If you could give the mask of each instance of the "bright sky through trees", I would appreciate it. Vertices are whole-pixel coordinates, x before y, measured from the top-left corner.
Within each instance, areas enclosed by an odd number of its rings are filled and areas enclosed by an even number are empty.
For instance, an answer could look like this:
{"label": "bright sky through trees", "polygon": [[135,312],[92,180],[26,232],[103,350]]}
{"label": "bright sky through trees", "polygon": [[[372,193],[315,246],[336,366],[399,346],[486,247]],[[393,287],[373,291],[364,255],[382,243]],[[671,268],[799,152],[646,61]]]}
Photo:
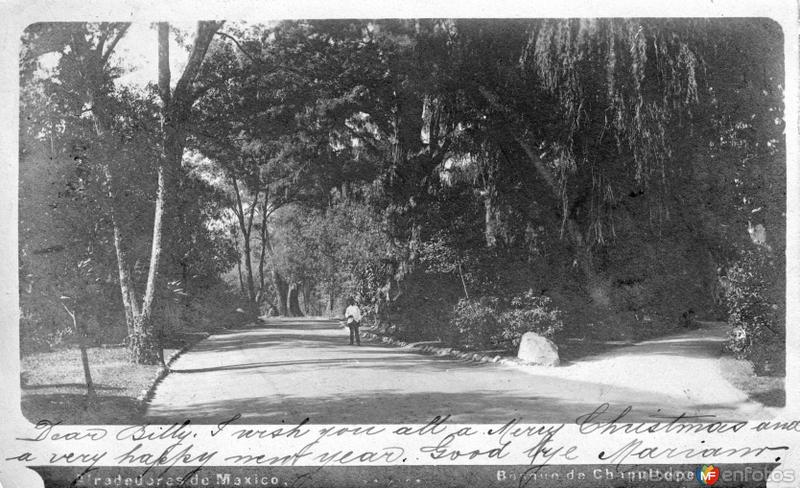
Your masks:
{"label": "bright sky through trees", "polygon": [[[157,34],[154,24],[134,23],[130,27],[125,36],[120,42],[112,57],[112,62],[121,66],[126,72],[118,79],[118,83],[125,85],[143,86],[151,82],[155,83],[157,79]],[[171,27],[181,33],[182,37],[180,44],[175,35],[170,36],[170,68],[172,73],[180,73],[184,68],[188,54],[188,48],[195,33],[196,23],[172,23]],[[178,77],[173,75],[172,82],[173,88],[177,81]]]}

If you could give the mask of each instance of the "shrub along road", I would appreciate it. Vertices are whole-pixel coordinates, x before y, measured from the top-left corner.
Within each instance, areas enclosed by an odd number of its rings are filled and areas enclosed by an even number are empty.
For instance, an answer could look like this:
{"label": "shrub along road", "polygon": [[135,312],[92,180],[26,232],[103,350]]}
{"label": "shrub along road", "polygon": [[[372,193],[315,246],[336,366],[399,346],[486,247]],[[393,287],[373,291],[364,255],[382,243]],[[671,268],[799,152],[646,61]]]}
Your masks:
{"label": "shrub along road", "polygon": [[770,414],[723,378],[718,364],[725,330],[708,326],[698,330],[623,347],[557,368],[481,363],[422,354],[411,349],[362,341],[362,347],[348,345],[348,333],[336,321],[304,318],[300,319],[271,319],[265,324],[255,324],[206,338],[177,360],[170,375],[160,384],[148,408],[147,420],[156,423],[169,423],[189,418],[198,423],[216,423],[240,413],[242,423],[298,423],[308,417],[311,423],[424,423],[438,415],[452,415],[451,422],[474,423],[504,423],[514,417],[528,423],[548,422],[569,423],[607,402],[615,413],[630,405],[634,408],[625,419],[646,420],[652,416],[713,415],[719,420],[745,419]]}

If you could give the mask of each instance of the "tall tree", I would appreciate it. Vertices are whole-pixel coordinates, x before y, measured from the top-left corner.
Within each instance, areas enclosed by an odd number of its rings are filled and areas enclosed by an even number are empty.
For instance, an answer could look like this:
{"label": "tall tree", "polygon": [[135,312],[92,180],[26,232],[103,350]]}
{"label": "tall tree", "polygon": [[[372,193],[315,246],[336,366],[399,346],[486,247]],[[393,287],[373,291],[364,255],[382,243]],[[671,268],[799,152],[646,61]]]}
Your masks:
{"label": "tall tree", "polygon": [[[158,91],[161,102],[161,153],[157,166],[157,188],[149,265],[145,292],[140,306],[129,274],[126,254],[118,252],[120,278],[127,314],[133,325],[130,345],[132,357],[135,362],[146,364],[163,363],[163,350],[157,338],[152,319],[153,305],[162,250],[162,226],[166,209],[167,193],[173,184],[172,179],[180,168],[190,120],[190,110],[199,93],[196,84],[203,60],[216,31],[222,26],[221,22],[198,22],[196,35],[185,67],[174,88],[171,88],[169,41],[169,23],[158,23]],[[122,245],[115,226],[115,239],[119,249]]]}

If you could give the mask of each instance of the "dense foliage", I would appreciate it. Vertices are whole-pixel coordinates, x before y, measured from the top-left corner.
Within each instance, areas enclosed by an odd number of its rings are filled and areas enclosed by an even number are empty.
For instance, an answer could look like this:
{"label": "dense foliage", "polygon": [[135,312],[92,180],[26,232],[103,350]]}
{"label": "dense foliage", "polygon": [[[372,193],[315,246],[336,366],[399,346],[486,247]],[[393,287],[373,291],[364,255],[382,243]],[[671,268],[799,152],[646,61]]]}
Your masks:
{"label": "dense foliage", "polygon": [[563,328],[561,313],[553,307],[549,297],[539,295],[530,290],[521,295],[513,297],[505,303],[494,297],[487,297],[477,300],[460,299],[454,310],[450,325],[453,336],[451,342],[478,348],[500,348],[513,351],[518,347],[522,335],[527,332],[534,332],[550,339]]}
{"label": "dense foliage", "polygon": [[751,360],[760,373],[783,374],[785,369],[785,355],[779,354],[785,342],[785,297],[780,294],[783,271],[783,264],[781,259],[764,250],[757,249],[742,252],[738,260],[727,269],[726,296],[729,309],[728,322],[732,325],[730,347],[738,355]]}
{"label": "dense foliage", "polygon": [[[521,334],[532,330],[557,339],[648,335],[668,332],[689,309],[702,319],[728,319],[734,331],[731,347],[765,369],[782,369],[771,356],[783,354],[782,302],[785,211],[782,33],[770,20],[549,19],[545,20],[394,19],[285,21],[270,25],[202,23],[189,50],[188,76],[131,89],[114,82],[123,70],[107,56],[75,56],[81,45],[90,53],[106,53],[111,39],[125,35],[124,24],[37,26],[26,33],[22,61],[21,276],[28,289],[49,282],[50,313],[23,290],[24,328],[49,328],[61,303],[53,299],[91,281],[96,301],[117,304],[102,310],[130,315],[129,290],[150,290],[151,275],[158,274],[158,300],[191,309],[196,300],[225,281],[238,289],[246,313],[340,314],[344,299],[356,298],[371,320],[403,339],[438,339],[471,347],[513,347]],[[44,51],[60,53],[55,71],[42,74],[35,66]],[[121,263],[128,263],[133,285],[126,290]],[[114,320],[87,310],[97,325]],[[134,319],[126,334],[135,336],[143,330]],[[160,25],[159,40],[175,34]],[[122,288],[123,304],[110,298]],[[163,223],[152,214],[163,205]],[[155,241],[165,250],[157,259]]]}

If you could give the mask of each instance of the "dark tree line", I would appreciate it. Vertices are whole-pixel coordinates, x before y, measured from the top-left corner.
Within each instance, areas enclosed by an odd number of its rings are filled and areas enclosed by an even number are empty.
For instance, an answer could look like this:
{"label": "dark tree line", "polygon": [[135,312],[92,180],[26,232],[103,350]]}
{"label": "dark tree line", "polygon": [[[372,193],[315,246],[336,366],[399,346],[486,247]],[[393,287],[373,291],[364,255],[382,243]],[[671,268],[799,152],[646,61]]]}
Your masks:
{"label": "dark tree line", "polygon": [[[36,25],[26,31],[21,62],[23,142],[21,189],[27,205],[22,205],[22,272],[40,279],[32,269],[49,221],[42,214],[41,172],[78,196],[56,210],[81,223],[51,239],[66,268],[89,257],[95,268],[51,281],[69,287],[78,279],[94,279],[107,298],[111,287],[119,288],[134,361],[158,362],[158,325],[152,316],[158,290],[186,289],[192,276],[228,277],[234,267],[249,315],[262,314],[273,305],[283,315],[335,313],[343,298],[356,297],[377,321],[394,326],[399,335],[461,340],[451,324],[470,322],[457,314],[482,307],[501,313],[533,307],[559,308],[580,320],[642,321],[657,316],[676,318],[688,308],[726,319],[738,289],[729,270],[780,270],[764,282],[760,302],[769,304],[770,337],[745,313],[732,322],[749,352],[753,343],[773,344],[782,341],[781,299],[785,221],[782,35],[777,25],[763,20],[654,20],[650,19],[500,20],[401,19],[376,21],[286,21],[271,26],[199,23],[185,68],[174,84],[169,69],[169,25],[157,26],[159,78],[143,89],[122,88],[114,82],[120,71],[111,53],[128,30],[125,24]],[[36,62],[47,52],[60,54],[56,70],[45,77],[36,73]],[[758,255],[764,266],[747,266]]]}

